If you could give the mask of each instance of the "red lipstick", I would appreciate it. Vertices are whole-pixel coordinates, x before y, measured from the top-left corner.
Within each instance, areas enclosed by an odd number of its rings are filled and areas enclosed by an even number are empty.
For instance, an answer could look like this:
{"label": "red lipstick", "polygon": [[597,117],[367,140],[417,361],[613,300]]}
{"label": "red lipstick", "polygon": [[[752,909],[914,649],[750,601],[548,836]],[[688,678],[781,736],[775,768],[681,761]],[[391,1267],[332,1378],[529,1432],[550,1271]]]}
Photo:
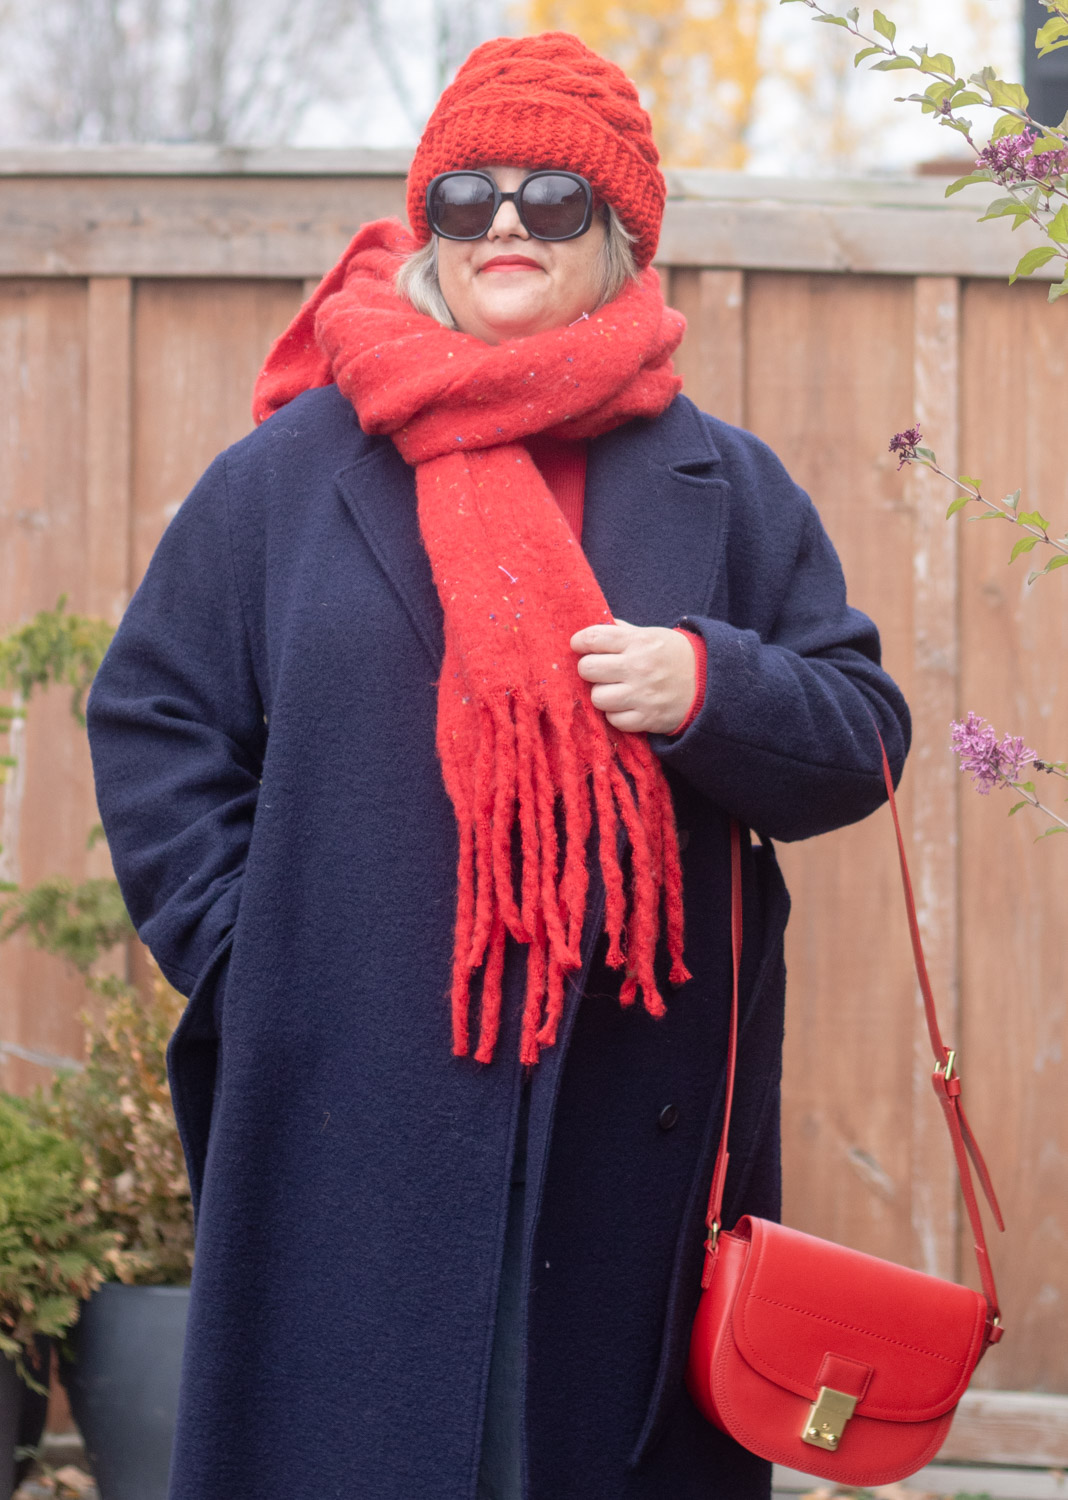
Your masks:
{"label": "red lipstick", "polygon": [[508,271],[530,269],[542,270],[538,262],[530,258],[518,255],[501,255],[493,258],[483,264],[479,269],[480,273],[487,271]]}

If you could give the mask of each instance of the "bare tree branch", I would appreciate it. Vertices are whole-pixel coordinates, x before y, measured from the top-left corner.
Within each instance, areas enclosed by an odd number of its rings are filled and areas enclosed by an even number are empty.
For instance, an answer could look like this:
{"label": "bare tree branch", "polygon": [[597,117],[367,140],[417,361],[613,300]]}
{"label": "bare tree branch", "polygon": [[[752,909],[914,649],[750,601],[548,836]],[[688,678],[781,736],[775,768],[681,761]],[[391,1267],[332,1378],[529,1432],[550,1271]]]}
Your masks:
{"label": "bare tree branch", "polygon": [[312,106],[327,101],[343,106],[379,83],[392,94],[411,132],[418,132],[440,88],[472,46],[498,28],[502,0],[394,0],[387,9],[382,0],[0,0],[0,71],[7,69],[26,138],[78,144],[153,141],[277,144],[293,138]]}

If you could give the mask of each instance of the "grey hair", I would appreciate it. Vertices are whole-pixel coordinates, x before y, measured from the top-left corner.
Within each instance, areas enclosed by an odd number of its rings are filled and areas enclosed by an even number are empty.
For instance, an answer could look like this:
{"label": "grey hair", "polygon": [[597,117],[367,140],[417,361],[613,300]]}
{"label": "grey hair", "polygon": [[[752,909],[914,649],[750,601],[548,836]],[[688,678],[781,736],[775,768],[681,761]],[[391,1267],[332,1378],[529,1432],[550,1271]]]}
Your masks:
{"label": "grey hair", "polygon": [[[455,329],[457,325],[447,305],[439,283],[437,271],[437,236],[432,236],[430,242],[411,254],[400,267],[396,279],[396,289],[417,311],[433,318],[445,327]],[[639,274],[632,247],[636,239],[625,227],[613,208],[608,204],[607,228],[601,255],[602,286],[597,307],[611,301],[620,294],[629,280],[638,280]]]}

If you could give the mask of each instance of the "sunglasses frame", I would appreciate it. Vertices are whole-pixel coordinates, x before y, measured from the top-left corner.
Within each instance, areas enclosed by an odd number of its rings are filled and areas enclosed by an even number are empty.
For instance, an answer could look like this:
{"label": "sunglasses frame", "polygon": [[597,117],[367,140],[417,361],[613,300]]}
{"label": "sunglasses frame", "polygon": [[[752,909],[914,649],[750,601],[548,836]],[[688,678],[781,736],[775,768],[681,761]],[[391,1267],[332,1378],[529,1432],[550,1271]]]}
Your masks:
{"label": "sunglasses frame", "polygon": [[[579,174],[562,169],[539,169],[529,172],[514,192],[503,192],[489,173],[476,169],[454,169],[436,175],[427,186],[425,198],[427,221],[432,232],[439,237],[464,242],[472,242],[484,237],[492,226],[503,202],[513,202],[521,224],[533,238],[549,243],[559,243],[579,237],[588,231],[592,223],[594,204],[594,194],[590,182]],[[538,234],[528,224],[524,215],[521,197],[528,183],[537,178],[548,176],[564,177],[581,185],[586,195],[585,209],[581,226],[574,231],[564,235],[551,237]],[[445,233],[435,226],[432,211],[432,195],[437,185],[444,180],[459,176],[477,177],[488,183],[493,193],[492,212],[485,229],[475,235],[454,235]]]}

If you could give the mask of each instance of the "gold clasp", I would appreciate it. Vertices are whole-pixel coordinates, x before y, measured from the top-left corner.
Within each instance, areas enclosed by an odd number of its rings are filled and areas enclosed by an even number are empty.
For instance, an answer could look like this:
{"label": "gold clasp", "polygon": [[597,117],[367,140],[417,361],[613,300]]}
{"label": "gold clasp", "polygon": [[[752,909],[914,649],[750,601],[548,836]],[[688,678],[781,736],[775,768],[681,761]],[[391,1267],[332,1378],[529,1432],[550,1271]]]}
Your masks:
{"label": "gold clasp", "polygon": [[721,1229],[720,1221],[715,1220],[708,1229],[708,1234],[706,1240],[706,1248],[707,1252],[711,1253],[715,1251]]}
{"label": "gold clasp", "polygon": [[942,1075],[944,1081],[948,1083],[954,1076],[957,1055],[957,1051],[953,1049],[947,1049],[947,1059],[944,1065],[939,1063],[936,1068],[936,1072]]}
{"label": "gold clasp", "polygon": [[828,1451],[836,1451],[847,1423],[853,1415],[857,1402],[857,1398],[828,1387],[821,1387],[817,1400],[811,1408],[801,1435],[804,1442]]}

